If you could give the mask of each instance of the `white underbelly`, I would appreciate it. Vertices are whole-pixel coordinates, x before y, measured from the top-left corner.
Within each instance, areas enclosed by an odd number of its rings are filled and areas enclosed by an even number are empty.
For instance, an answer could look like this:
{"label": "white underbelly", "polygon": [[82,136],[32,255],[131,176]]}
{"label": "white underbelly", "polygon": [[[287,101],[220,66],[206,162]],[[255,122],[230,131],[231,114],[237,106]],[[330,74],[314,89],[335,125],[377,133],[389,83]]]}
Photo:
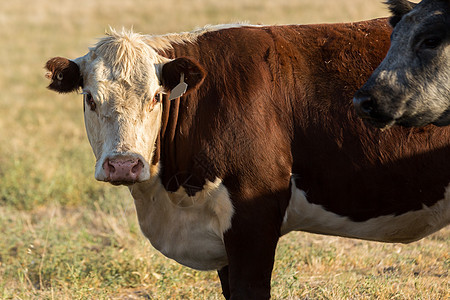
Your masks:
{"label": "white underbelly", "polygon": [[313,204],[307,201],[305,192],[297,188],[294,180],[291,180],[292,185],[290,202],[286,211],[283,222],[281,233],[285,234],[291,231],[305,231],[315,233],[355,238],[385,242],[394,242],[409,243],[420,239],[450,224],[450,188],[447,187],[444,198],[436,203],[432,206],[428,207],[424,205],[422,209],[408,212],[400,215],[387,215],[374,218],[361,222],[356,222],[351,220],[347,217],[342,216],[326,210],[320,205]]}

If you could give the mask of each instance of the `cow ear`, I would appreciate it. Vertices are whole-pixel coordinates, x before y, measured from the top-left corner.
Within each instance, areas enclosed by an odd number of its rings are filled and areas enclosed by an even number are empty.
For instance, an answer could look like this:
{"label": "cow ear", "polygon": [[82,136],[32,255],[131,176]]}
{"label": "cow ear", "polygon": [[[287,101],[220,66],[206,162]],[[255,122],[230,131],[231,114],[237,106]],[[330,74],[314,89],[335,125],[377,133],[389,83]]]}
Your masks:
{"label": "cow ear", "polygon": [[162,85],[165,90],[171,93],[170,99],[177,98],[196,89],[202,84],[204,79],[206,76],[206,72],[202,66],[195,60],[185,57],[180,57],[164,64],[162,67],[160,80]]}
{"label": "cow ear", "polygon": [[400,21],[403,16],[411,11],[417,4],[410,1],[404,0],[388,0],[385,2],[388,6],[390,11],[391,11],[392,15],[389,20],[390,25],[394,28],[399,21]]}
{"label": "cow ear", "polygon": [[55,57],[46,62],[45,68],[49,71],[45,76],[52,81],[48,87],[48,88],[54,91],[61,93],[67,93],[72,92],[77,90],[83,86],[83,82],[79,66],[74,62],[66,58],[59,57]]}

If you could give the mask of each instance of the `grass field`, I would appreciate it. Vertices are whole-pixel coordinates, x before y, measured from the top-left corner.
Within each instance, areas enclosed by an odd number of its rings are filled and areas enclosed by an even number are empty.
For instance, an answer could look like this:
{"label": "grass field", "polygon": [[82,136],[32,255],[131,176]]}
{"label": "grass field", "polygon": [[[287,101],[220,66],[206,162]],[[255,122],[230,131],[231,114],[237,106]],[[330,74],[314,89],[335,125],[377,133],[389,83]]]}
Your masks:
{"label": "grass field", "polygon": [[[69,0],[17,0],[0,2],[0,91],[0,287],[0,299],[221,299],[220,286],[215,272],[199,272],[180,266],[155,251],[140,233],[132,200],[125,188],[114,187],[94,181],[94,159],[84,131],[81,97],[75,94],[62,97],[46,90],[43,66],[47,59],[54,56],[78,57],[84,53],[108,27],[133,27],[136,32],[159,33],[190,30],[198,26],[246,20],[252,23],[276,24],[354,21],[388,15],[381,1],[355,0],[238,0],[218,1],[196,0],[185,1]],[[446,229],[410,245],[386,244],[300,233],[293,233],[283,237],[278,248],[272,283],[274,299],[449,299],[450,229]]]}

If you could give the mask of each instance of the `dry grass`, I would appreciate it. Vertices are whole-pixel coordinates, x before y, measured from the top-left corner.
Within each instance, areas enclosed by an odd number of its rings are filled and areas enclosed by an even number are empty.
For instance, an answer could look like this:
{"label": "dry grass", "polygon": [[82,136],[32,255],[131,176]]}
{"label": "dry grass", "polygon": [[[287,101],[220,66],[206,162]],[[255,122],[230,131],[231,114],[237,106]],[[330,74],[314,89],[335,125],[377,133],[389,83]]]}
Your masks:
{"label": "dry grass", "polygon": [[[148,296],[152,299],[220,299],[220,285],[214,272],[202,272],[191,270],[165,258],[148,244],[139,231],[132,202],[128,200],[110,205],[98,201],[89,209],[85,207],[69,208],[57,205],[50,205],[25,212],[6,207],[0,208],[0,225],[4,230],[4,238],[2,242],[0,274],[0,298],[45,299],[110,299],[143,299]],[[301,233],[292,233],[282,239],[278,248],[272,283],[273,299],[448,299],[450,288],[448,278],[450,259],[448,251],[450,244],[448,236],[450,232],[448,228],[421,241],[408,245],[379,243]]]}
{"label": "dry grass", "polygon": [[[133,27],[138,32],[159,33],[189,30],[198,26],[246,20],[255,23],[275,24],[350,21],[382,16],[387,13],[380,1],[354,0],[277,0],[267,1],[245,0],[216,1],[198,0],[185,1],[61,0],[57,2],[48,0],[18,0],[0,2],[0,63],[2,70],[0,77],[0,225],[2,232],[0,243],[0,299],[220,299],[219,283],[214,272],[198,272],[182,267],[155,251],[142,236],[138,227],[132,201],[126,190],[95,182],[93,178],[93,157],[84,132],[81,103],[79,95],[60,96],[47,91],[43,68],[44,61],[53,56],[76,57],[82,55],[108,27]],[[289,234],[280,241],[272,284],[274,299],[449,299],[450,238],[448,228],[432,236],[410,245],[384,244],[298,233]]]}

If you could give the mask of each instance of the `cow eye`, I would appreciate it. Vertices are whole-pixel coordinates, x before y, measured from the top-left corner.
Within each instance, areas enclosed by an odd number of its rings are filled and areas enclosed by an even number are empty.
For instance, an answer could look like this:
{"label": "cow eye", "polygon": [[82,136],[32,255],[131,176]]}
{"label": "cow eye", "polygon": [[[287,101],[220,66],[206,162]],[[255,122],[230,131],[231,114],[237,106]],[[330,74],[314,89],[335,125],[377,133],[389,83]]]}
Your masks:
{"label": "cow eye", "polygon": [[154,98],[154,102],[159,103],[161,100],[161,95],[162,94],[159,93],[155,94]]}
{"label": "cow eye", "polygon": [[438,37],[434,38],[428,38],[424,40],[423,41],[420,46],[420,48],[425,49],[434,49],[438,47],[441,43],[443,41],[439,38]]}
{"label": "cow eye", "polygon": [[96,107],[96,104],[91,94],[92,93],[85,93],[84,96],[86,105],[92,110],[90,111],[95,111]]}

